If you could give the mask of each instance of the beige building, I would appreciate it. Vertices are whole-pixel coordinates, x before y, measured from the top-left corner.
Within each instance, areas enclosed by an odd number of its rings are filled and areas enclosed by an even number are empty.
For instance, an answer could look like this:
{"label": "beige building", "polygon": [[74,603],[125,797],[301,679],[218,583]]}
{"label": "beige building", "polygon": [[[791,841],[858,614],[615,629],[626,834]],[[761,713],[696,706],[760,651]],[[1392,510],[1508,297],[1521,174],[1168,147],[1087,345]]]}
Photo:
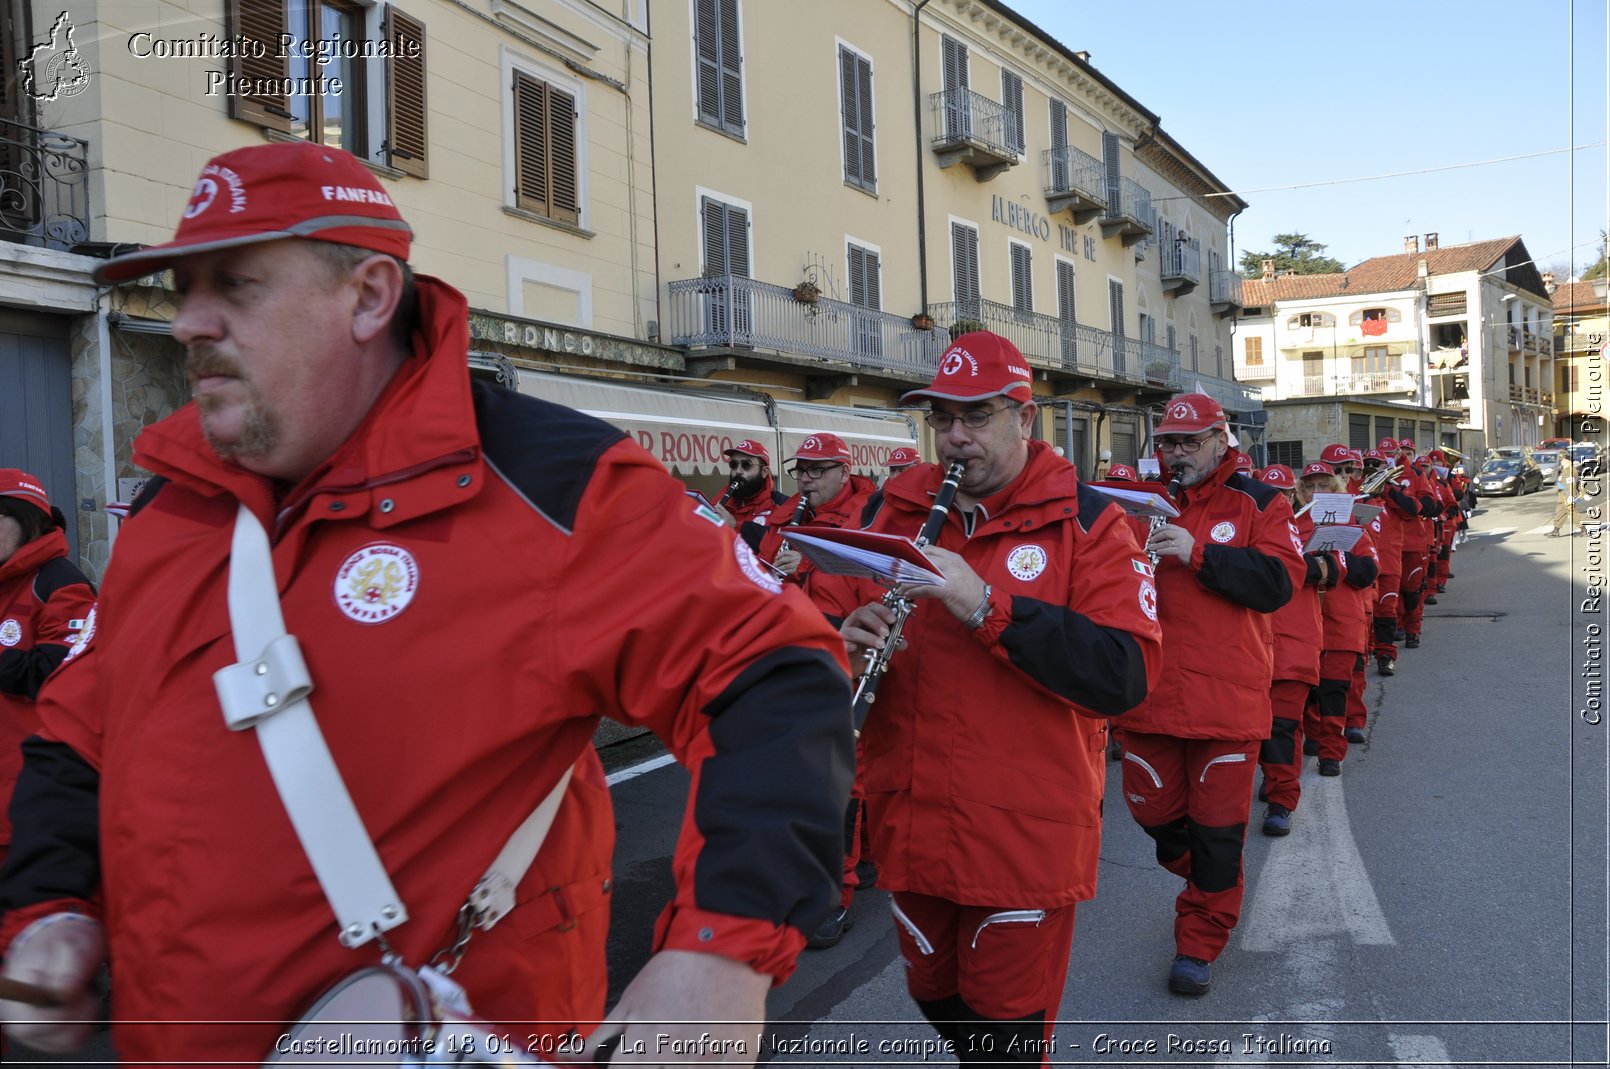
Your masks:
{"label": "beige building", "polygon": [[1237,378],[1262,387],[1269,420],[1270,460],[1293,464],[1312,459],[1326,442],[1342,441],[1355,448],[1370,448],[1383,437],[1413,438],[1420,447],[1449,446],[1479,460],[1494,445],[1537,445],[1552,427],[1554,369],[1547,294],[1540,275],[1520,239],[1513,237],[1441,248],[1436,234],[1427,234],[1422,249],[1418,235],[1406,239],[1403,253],[1373,258],[1339,274],[1274,276],[1271,264],[1262,279],[1247,282],[1234,357]]}
{"label": "beige building", "polygon": [[[984,327],[1010,337],[1030,361],[1046,414],[1042,432],[1090,474],[1099,448],[1131,461],[1146,443],[1149,409],[1199,378],[1253,423],[1257,397],[1230,382],[1228,314],[1236,305],[1234,280],[1210,274],[1227,259],[1227,219],[1246,206],[1160,129],[1157,118],[1076,54],[1000,4],[975,0],[824,0],[808,19],[782,18],[758,0],[703,0],[654,8],[656,172],[666,337],[688,350],[689,368],[718,381],[758,382],[774,394],[861,412],[888,408],[903,391],[929,380],[951,332]],[[1182,374],[1181,353],[1193,338],[1199,363]]]}
{"label": "beige building", "polygon": [[1603,444],[1607,404],[1605,350],[1606,339],[1610,332],[1610,316],[1607,312],[1606,278],[1591,281],[1568,282],[1553,289],[1552,299],[1556,377],[1556,419],[1553,434],[1576,441],[1595,441]]}

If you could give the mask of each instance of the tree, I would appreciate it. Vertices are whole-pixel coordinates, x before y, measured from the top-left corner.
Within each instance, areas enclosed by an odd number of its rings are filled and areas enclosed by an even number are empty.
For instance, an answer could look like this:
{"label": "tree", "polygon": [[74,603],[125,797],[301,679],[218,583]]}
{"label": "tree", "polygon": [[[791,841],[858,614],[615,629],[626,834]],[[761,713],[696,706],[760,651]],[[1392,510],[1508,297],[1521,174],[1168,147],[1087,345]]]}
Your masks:
{"label": "tree", "polygon": [[1610,232],[1601,229],[1601,236],[1599,246],[1599,259],[1581,275],[1582,280],[1591,280],[1606,276],[1610,271],[1610,255],[1606,255],[1610,250],[1606,248],[1610,243]]}
{"label": "tree", "polygon": [[1244,278],[1257,279],[1263,276],[1263,260],[1273,260],[1276,275],[1340,273],[1346,270],[1340,261],[1322,255],[1328,247],[1300,233],[1276,234],[1273,238],[1277,252],[1250,251],[1243,253],[1239,265]]}

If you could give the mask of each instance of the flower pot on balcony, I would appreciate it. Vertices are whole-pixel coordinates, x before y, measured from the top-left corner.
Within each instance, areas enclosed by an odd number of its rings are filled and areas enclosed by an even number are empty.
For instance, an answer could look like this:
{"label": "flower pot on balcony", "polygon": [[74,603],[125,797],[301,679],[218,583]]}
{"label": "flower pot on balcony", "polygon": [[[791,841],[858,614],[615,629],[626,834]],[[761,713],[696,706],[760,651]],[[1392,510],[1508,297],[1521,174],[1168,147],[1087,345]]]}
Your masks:
{"label": "flower pot on balcony", "polygon": [[802,281],[793,290],[793,296],[795,300],[803,304],[814,305],[818,302],[821,296],[821,289],[816,283],[809,281]]}
{"label": "flower pot on balcony", "polygon": [[982,321],[970,320],[960,320],[949,327],[949,334],[953,340],[964,334],[987,330],[986,326]]}
{"label": "flower pot on balcony", "polygon": [[932,316],[926,313],[917,313],[911,317],[910,323],[914,329],[922,331],[929,331],[933,329],[935,324]]}

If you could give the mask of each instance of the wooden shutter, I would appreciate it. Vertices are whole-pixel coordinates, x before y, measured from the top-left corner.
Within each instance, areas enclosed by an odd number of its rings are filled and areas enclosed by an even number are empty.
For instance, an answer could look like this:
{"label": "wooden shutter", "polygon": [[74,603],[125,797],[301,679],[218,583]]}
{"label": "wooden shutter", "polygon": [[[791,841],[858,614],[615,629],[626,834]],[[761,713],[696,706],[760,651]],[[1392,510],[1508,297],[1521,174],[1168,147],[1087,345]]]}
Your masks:
{"label": "wooden shutter", "polygon": [[876,310],[881,309],[880,261],[877,253],[851,243],[848,248],[850,302],[858,307]]}
{"label": "wooden shutter", "polygon": [[721,72],[718,21],[718,0],[697,0],[695,8],[695,44],[697,60],[697,108],[700,119],[719,126],[721,122]]}
{"label": "wooden shutter", "polygon": [[571,224],[579,224],[579,208],[575,141],[576,123],[574,97],[519,71],[515,71],[513,86],[516,135],[516,206]]}
{"label": "wooden shutter", "polygon": [[1072,264],[1062,260],[1056,260],[1056,280],[1057,308],[1060,327],[1060,347],[1064,361],[1072,362],[1077,360],[1077,341],[1075,299],[1075,270]]}
{"label": "wooden shutter", "polygon": [[729,274],[744,278],[750,278],[749,232],[749,222],[747,210],[730,205],[725,205],[725,234],[726,260]]}
{"label": "wooden shutter", "polygon": [[428,178],[427,152],[428,148],[425,45],[425,27],[423,23],[399,10],[395,5],[388,5],[385,16],[385,33],[392,49],[392,58],[384,62],[387,86],[387,131],[385,147],[389,164],[407,174],[422,178]]}
{"label": "wooden shutter", "polygon": [[742,136],[745,125],[743,110],[741,45],[738,28],[738,0],[718,0],[720,11],[720,55],[721,79],[722,123],[728,131]]}
{"label": "wooden shutter", "polygon": [[1120,207],[1120,140],[1118,134],[1105,130],[1102,135],[1103,157],[1106,172],[1108,211],[1109,216],[1118,215]]}
{"label": "wooden shutter", "polygon": [[703,274],[707,277],[728,274],[726,250],[726,204],[705,197],[701,199],[701,223],[704,241],[704,265]]}
{"label": "wooden shutter", "polygon": [[1109,297],[1111,332],[1118,337],[1125,337],[1125,331],[1123,285],[1119,280],[1109,280]]}
{"label": "wooden shutter", "polygon": [[947,35],[941,37],[942,45],[942,65],[944,96],[945,130],[947,137],[965,136],[971,133],[971,111],[970,102],[965,91],[969,88],[968,59],[966,47],[959,41]]}
{"label": "wooden shutter", "polygon": [[1051,188],[1056,191],[1067,191],[1070,187],[1070,172],[1067,150],[1067,106],[1059,100],[1053,99],[1049,103],[1049,118],[1051,157]]}
{"label": "wooden shutter", "polygon": [[981,315],[979,281],[978,250],[978,235],[975,229],[953,222],[952,227],[953,266],[953,288],[957,307],[956,312],[957,319],[978,319]]}
{"label": "wooden shutter", "polygon": [[1012,302],[1015,309],[1021,312],[1033,312],[1031,258],[1031,251],[1027,246],[1011,242],[1009,246],[1010,260]]}
{"label": "wooden shutter", "polygon": [[[230,75],[251,83],[258,79],[285,79],[289,74],[287,58],[280,54],[279,41],[287,31],[286,0],[226,0],[226,22],[230,38],[244,36],[262,44],[264,55],[237,56],[228,61]],[[257,94],[231,93],[227,96],[229,117],[253,123],[267,129],[289,132],[293,118],[283,94]]]}
{"label": "wooden shutter", "polygon": [[1002,102],[1006,111],[1004,135],[1007,147],[1020,154],[1025,150],[1025,140],[1023,106],[1023,83],[1020,75],[1002,68]]}
{"label": "wooden shutter", "polygon": [[842,107],[843,145],[846,182],[874,191],[876,184],[876,172],[873,133],[873,110],[871,92],[871,62],[841,46],[839,53]]}

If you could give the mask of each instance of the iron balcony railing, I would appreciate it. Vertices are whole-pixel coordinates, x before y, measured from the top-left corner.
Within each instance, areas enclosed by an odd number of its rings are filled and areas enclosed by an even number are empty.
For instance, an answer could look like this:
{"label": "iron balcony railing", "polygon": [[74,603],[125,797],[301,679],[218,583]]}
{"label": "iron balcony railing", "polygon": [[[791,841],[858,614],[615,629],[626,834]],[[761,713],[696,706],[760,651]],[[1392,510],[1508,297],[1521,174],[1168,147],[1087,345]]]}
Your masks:
{"label": "iron balcony railing", "polygon": [[1139,345],[1141,355],[1142,377],[1149,383],[1166,385],[1175,389],[1183,388],[1180,354],[1175,350],[1150,342],[1141,341]]}
{"label": "iron balcony railing", "polygon": [[1384,372],[1364,372],[1341,374],[1335,376],[1335,393],[1344,394],[1389,393],[1418,392],[1418,383],[1401,371],[1388,371]]}
{"label": "iron balcony railing", "polygon": [[1160,275],[1164,282],[1178,280],[1194,285],[1201,281],[1201,255],[1200,246],[1193,241],[1174,240],[1161,242],[1160,255]]}
{"label": "iron balcony railing", "polygon": [[1533,331],[1527,328],[1522,327],[1522,333],[1524,350],[1532,352],[1536,352],[1538,349],[1539,336]]}
{"label": "iron balcony railing", "polygon": [[88,239],[87,141],[0,118],[0,240],[66,251]]}
{"label": "iron balcony railing", "polygon": [[1237,379],[1242,381],[1253,380],[1272,380],[1276,378],[1276,369],[1272,363],[1259,361],[1255,363],[1243,361],[1236,361],[1233,366]]}
{"label": "iron balcony railing", "polygon": [[1232,380],[1191,372],[1186,375],[1190,388],[1208,394],[1228,411],[1242,412],[1262,407],[1262,390]]}
{"label": "iron balcony railing", "polygon": [[793,353],[897,372],[911,378],[932,378],[949,338],[941,330],[916,330],[907,318],[826,298],[807,303],[795,298],[793,289],[730,274],[670,282],[669,287],[669,338],[673,345],[692,347],[726,346]]}
{"label": "iron balcony railing", "polygon": [[965,329],[988,329],[1009,339],[1032,362],[1114,380],[1179,386],[1179,355],[1167,348],[1116,335],[1095,327],[1037,313],[1027,312],[996,302],[977,298],[930,306],[937,325],[948,329],[959,324]]}
{"label": "iron balcony railing", "polygon": [[1229,269],[1220,268],[1212,271],[1210,277],[1210,303],[1214,305],[1226,305],[1236,307],[1244,307],[1243,292],[1244,281],[1239,273]]}
{"label": "iron balcony railing", "polygon": [[1115,183],[1109,182],[1107,188],[1107,207],[1105,218],[1109,220],[1128,220],[1143,227],[1149,232],[1156,230],[1156,217],[1149,191],[1133,179],[1120,176]]}
{"label": "iron balcony railing", "polygon": [[1105,206],[1107,185],[1104,167],[1101,161],[1073,146],[1045,150],[1042,157],[1045,169],[1045,190],[1048,198],[1053,199],[1075,194],[1094,205]]}
{"label": "iron balcony railing", "polygon": [[993,155],[1003,158],[1017,159],[1020,154],[1008,138],[1008,131],[1015,128],[1012,112],[1003,105],[969,89],[953,88],[930,95],[930,103],[935,125],[932,143],[935,147],[969,144],[984,148]]}

